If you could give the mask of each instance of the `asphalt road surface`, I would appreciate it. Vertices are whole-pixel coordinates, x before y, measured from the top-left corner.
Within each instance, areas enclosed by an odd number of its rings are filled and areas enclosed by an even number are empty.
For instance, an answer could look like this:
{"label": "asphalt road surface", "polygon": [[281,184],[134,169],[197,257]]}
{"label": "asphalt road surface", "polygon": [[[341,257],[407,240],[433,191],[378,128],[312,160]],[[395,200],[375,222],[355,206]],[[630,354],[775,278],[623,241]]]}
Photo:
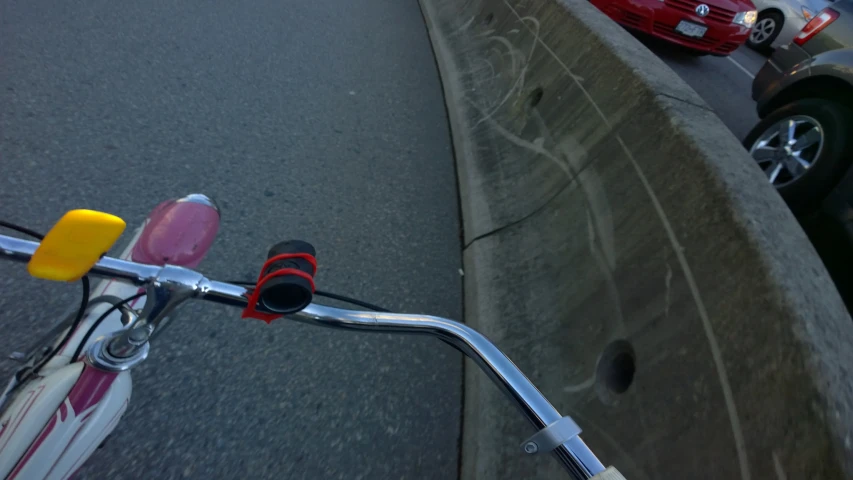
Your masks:
{"label": "asphalt road surface", "polygon": [[697,57],[660,40],[642,37],[641,41],[663,60],[711,106],[723,122],[739,140],[743,139],[752,127],[759,121],[751,95],[752,80],[767,59],[764,55],[743,46],[727,57],[717,57],[711,56]]}
{"label": "asphalt road surface", "polygon": [[[135,227],[159,201],[197,191],[216,197],[223,211],[219,238],[200,268],[211,277],[254,279],[271,244],[294,237],[312,242],[319,252],[318,286],[404,311],[461,317],[460,232],[452,154],[438,76],[416,0],[254,0],[154,0],[142,2],[43,0],[0,0],[0,217],[45,232],[67,209],[90,208],[118,214]],[[433,339],[347,333],[279,322],[240,321],[238,311],[211,305],[187,304],[153,346],[149,360],[135,371],[132,405],[114,435],[81,472],[83,478],[306,478],[453,478],[457,473],[461,396],[461,356]],[[48,284],[27,278],[21,265],[1,264],[0,273],[0,353],[24,346],[78,299],[79,285]],[[11,363],[2,361],[0,373],[10,373]]]}

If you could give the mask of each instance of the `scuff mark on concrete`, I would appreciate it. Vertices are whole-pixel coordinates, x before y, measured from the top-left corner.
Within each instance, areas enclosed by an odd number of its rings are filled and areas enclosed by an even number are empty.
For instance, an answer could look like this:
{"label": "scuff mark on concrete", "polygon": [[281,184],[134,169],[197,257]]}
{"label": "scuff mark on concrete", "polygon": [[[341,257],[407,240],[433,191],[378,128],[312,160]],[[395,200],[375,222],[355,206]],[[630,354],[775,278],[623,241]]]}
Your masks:
{"label": "scuff mark on concrete", "polygon": [[491,109],[485,117],[474,124],[474,127],[478,126],[485,118],[489,118],[507,102],[515,92],[517,98],[521,96],[524,86],[526,77],[527,69],[538,43],[540,24],[538,20],[532,17],[525,17],[518,20],[522,23],[529,22],[534,26],[533,31],[534,39],[532,43],[526,59],[522,58],[519,50],[508,39],[502,36],[489,36],[488,41],[496,41],[505,46],[512,62],[511,67],[511,74],[515,76],[515,81],[498,104]]}
{"label": "scuff mark on concrete", "polygon": [[668,317],[670,307],[671,297],[671,284],[673,273],[671,268],[668,262],[666,264],[665,287],[665,303],[664,316]]}
{"label": "scuff mark on concrete", "polygon": [[[496,76],[496,71],[493,64],[488,60],[486,59],[479,59],[479,63],[484,63],[488,68],[490,72],[489,71],[489,76],[493,78]],[[473,66],[472,69],[473,71]]]}
{"label": "scuff mark on concrete", "polygon": [[622,474],[627,476],[627,478],[642,480],[650,480],[649,478],[633,459],[631,454],[622,447],[615,439],[611,437],[607,431],[576,410],[570,409],[569,413],[574,419],[579,420],[585,427],[591,427],[597,434],[603,440],[620,455],[619,459],[612,459],[607,463],[618,465]]}
{"label": "scuff mark on concrete", "polygon": [[602,251],[603,250],[596,241],[595,231],[596,231],[591,210],[586,208],[589,237],[589,247],[591,255],[595,261],[604,280],[610,302],[615,311],[614,319],[612,322],[608,321],[607,336],[611,339],[625,338],[626,330],[624,322],[624,318],[621,306],[621,300],[618,288],[613,272],[608,263]]}
{"label": "scuff mark on concrete", "polygon": [[506,47],[506,51],[510,56],[511,62],[511,74],[516,75],[518,68],[518,57],[521,55],[509,40],[502,36],[489,36],[488,40],[496,42],[501,44]]}
{"label": "scuff mark on concrete", "polygon": [[609,271],[615,270],[616,264],[615,230],[612,212],[603,183],[593,165],[584,165],[587,158],[587,151],[574,137],[567,136],[558,147],[560,151],[577,173],[577,178],[585,194],[587,201],[587,208],[592,211],[592,217],[597,231],[602,253]]}
{"label": "scuff mark on concrete", "polygon": [[572,178],[571,172],[566,164],[542,146],[525,140],[510,132],[500,125],[490,117],[489,117],[475,104],[470,99],[466,98],[469,105],[485,117],[481,120],[487,122],[498,133],[512,143],[522,148],[526,149],[543,156],[553,162],[571,178]]}
{"label": "scuff mark on concrete", "polygon": [[776,451],[774,450],[772,453],[772,457],[774,468],[776,475],[779,480],[787,480],[787,476],[784,470]]}
{"label": "scuff mark on concrete", "polygon": [[534,26],[534,38],[529,51],[528,56],[520,76],[519,77],[519,82],[517,90],[517,97],[521,96],[526,78],[527,69],[531,61],[539,39],[540,29],[540,22],[534,17],[529,16],[521,18],[521,22],[531,22]]}
{"label": "scuff mark on concrete", "polygon": [[580,383],[574,385],[570,385],[563,387],[563,391],[569,393],[576,393],[581,392],[587,390],[592,387],[595,383],[596,378],[594,374],[591,377]]}
{"label": "scuff mark on concrete", "polygon": [[455,35],[464,31],[468,29],[474,21],[475,18],[476,17],[472,16],[456,30],[452,32],[452,35]]}

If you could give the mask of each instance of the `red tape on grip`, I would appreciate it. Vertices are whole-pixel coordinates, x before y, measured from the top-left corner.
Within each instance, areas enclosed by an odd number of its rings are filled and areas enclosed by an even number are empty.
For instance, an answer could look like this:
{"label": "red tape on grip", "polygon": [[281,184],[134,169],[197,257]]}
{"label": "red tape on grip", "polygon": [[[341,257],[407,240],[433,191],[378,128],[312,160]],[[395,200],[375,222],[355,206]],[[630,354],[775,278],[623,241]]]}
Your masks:
{"label": "red tape on grip", "polygon": [[[268,313],[258,312],[256,308],[259,300],[260,287],[273,278],[284,275],[295,275],[303,278],[307,280],[311,286],[312,294],[315,290],[315,286],[313,276],[317,270],[317,262],[313,255],[306,253],[285,253],[273,257],[267,260],[262,267],[255,287],[249,296],[247,308],[243,310],[241,318],[251,318],[261,320],[269,324],[274,320],[283,316],[282,314]],[[283,260],[291,259],[293,258],[300,258],[308,261],[311,265],[313,271],[311,275],[297,269],[290,268],[278,270],[263,277],[263,272],[273,263]]]}

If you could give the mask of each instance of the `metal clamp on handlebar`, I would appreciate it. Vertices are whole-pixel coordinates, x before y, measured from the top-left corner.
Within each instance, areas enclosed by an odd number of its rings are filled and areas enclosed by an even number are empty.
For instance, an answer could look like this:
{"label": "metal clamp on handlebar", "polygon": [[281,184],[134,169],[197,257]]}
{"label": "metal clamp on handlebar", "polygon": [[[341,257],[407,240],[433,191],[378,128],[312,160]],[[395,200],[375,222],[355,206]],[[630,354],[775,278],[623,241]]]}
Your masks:
{"label": "metal clamp on handlebar", "polygon": [[[254,318],[270,323],[281,316],[298,312],[310,305],[315,290],[314,277],[317,267],[316,252],[313,246],[304,241],[288,241],[277,244],[270,249],[267,260],[263,266],[256,285],[249,298],[247,308],[243,311],[242,318]],[[256,311],[259,304],[272,314]]]}
{"label": "metal clamp on handlebar", "polygon": [[565,416],[540,430],[520,445],[525,453],[532,454],[547,453],[577,436],[583,431],[580,428],[571,417]]}

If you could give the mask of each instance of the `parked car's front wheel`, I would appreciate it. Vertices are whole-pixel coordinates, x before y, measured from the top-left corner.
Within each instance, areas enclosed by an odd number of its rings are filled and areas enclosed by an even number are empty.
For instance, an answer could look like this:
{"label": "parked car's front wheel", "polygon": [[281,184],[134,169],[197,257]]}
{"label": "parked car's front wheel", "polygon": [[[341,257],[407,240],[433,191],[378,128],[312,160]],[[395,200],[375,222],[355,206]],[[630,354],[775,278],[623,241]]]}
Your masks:
{"label": "parked car's front wheel", "polygon": [[772,43],[780,33],[784,23],[784,16],[780,13],[772,11],[770,12],[763,12],[759,14],[758,19],[753,27],[747,40],[747,44],[752,48],[760,51],[768,49]]}
{"label": "parked car's front wheel", "polygon": [[801,99],[781,107],[767,116],[748,133],[744,140],[744,145],[795,214],[804,214],[816,209],[850,166],[853,154],[853,111],[840,104],[825,99]]}

